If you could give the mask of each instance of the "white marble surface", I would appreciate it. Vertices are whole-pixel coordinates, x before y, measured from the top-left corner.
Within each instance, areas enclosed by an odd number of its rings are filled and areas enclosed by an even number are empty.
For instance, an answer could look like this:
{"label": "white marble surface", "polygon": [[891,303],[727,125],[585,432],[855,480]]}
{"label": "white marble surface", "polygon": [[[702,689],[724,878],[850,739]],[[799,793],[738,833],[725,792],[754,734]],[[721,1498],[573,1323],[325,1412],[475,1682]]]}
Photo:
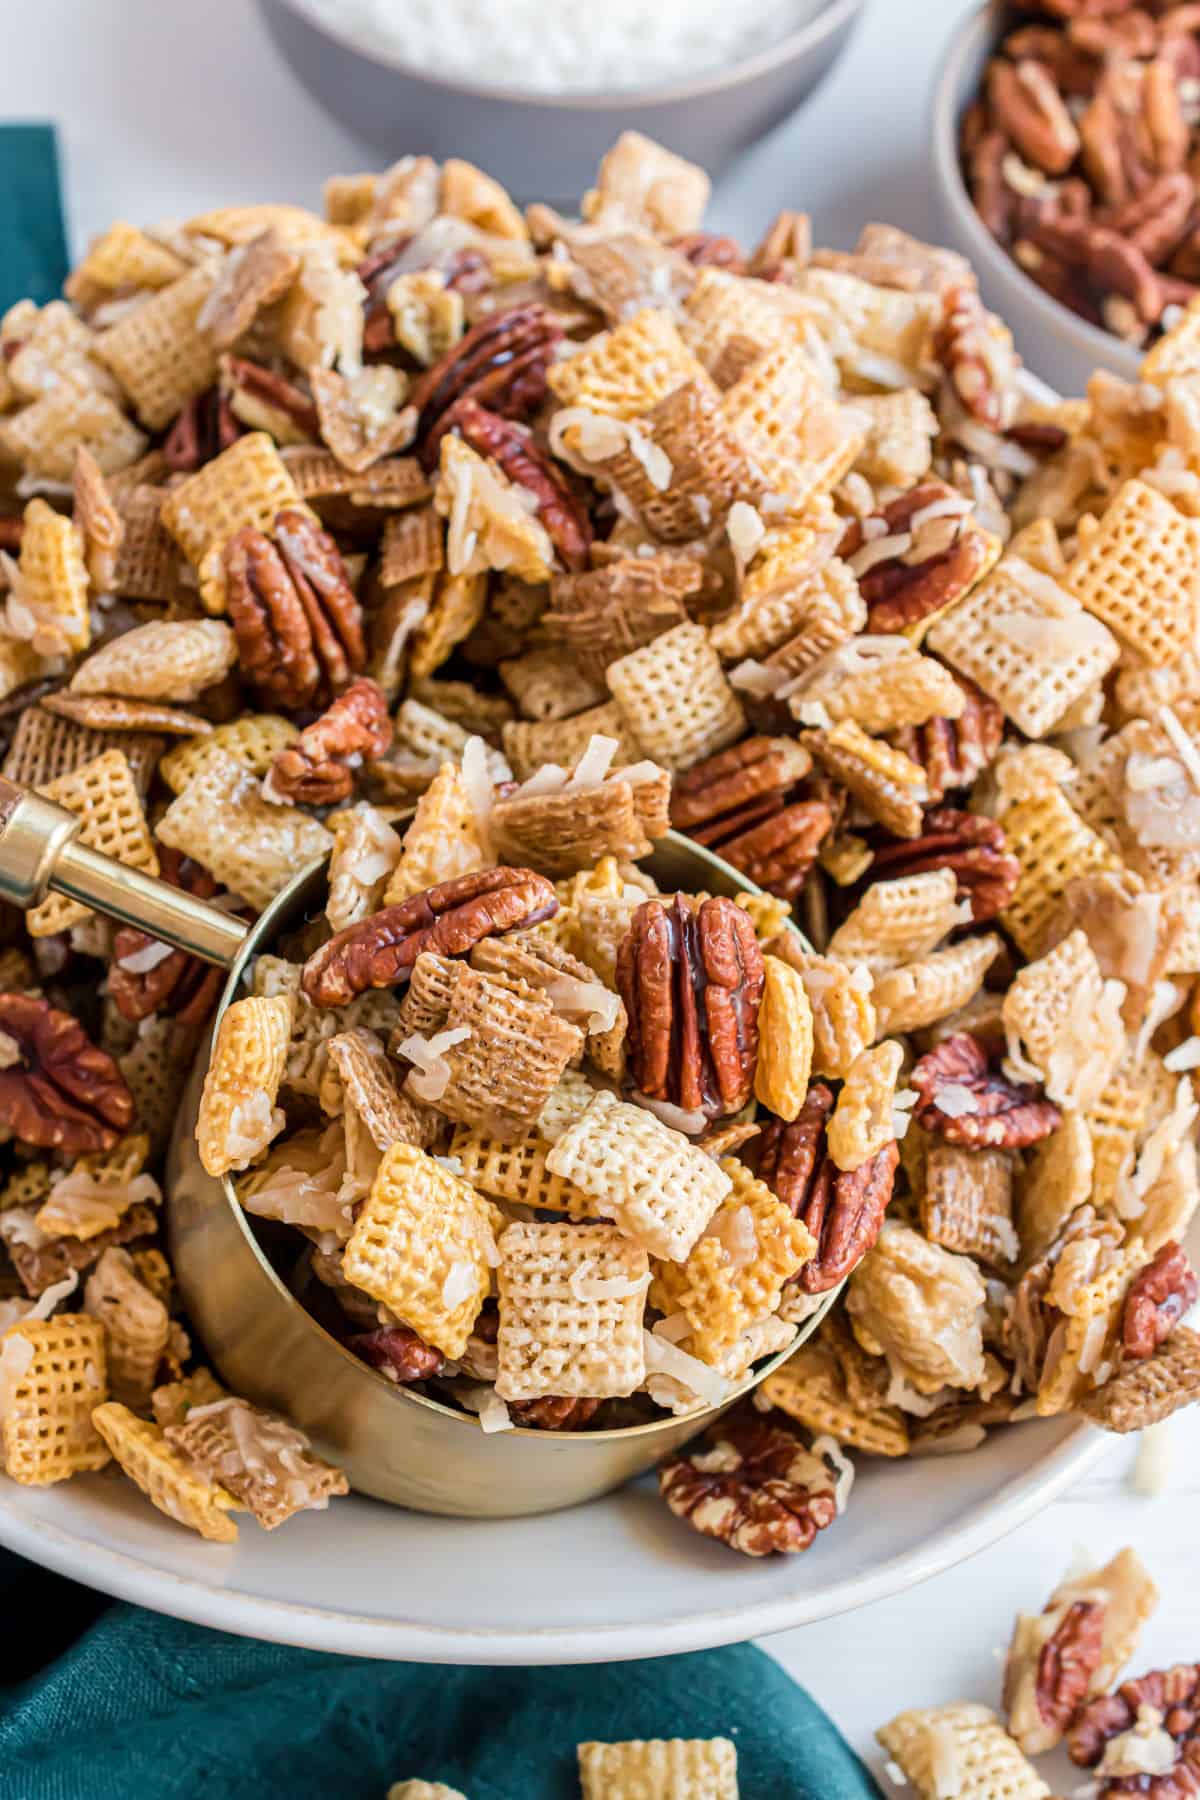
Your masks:
{"label": "white marble surface", "polygon": [[[8,38],[0,65],[0,117],[54,118],[63,132],[71,235],[76,247],[115,216],[154,220],[252,196],[312,202],[325,174],[367,166],[360,146],[317,111],[274,57],[249,0],[211,0],[203,7],[165,0],[37,0]],[[1175,1424],[1175,1477],[1169,1494],[1152,1501],[1135,1496],[1126,1483],[1132,1447],[1118,1444],[1102,1471],[1003,1543],[918,1590],[845,1618],[775,1638],[769,1647],[833,1714],[857,1748],[868,1753],[873,1726],[903,1706],[998,1695],[997,1658],[1017,1605],[1037,1608],[1078,1544],[1105,1555],[1125,1541],[1139,1546],[1164,1585],[1164,1601],[1145,1643],[1146,1658],[1175,1660],[1200,1651],[1189,1625],[1195,1612],[1194,1512],[1200,1488],[1200,1416]],[[718,193],[712,214],[719,226],[752,239],[781,204],[812,210],[820,241],[847,245],[867,217],[889,218],[921,234],[936,229],[925,146],[925,107],[936,58],[965,0],[873,0],[846,59],[811,105],[744,160]]]}

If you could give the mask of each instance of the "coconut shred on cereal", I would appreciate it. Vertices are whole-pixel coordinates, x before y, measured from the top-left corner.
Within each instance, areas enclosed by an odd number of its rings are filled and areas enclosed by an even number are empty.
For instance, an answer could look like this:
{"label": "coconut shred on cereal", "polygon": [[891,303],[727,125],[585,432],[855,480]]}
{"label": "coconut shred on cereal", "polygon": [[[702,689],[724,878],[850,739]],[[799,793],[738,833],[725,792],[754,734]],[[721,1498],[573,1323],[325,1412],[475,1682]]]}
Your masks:
{"label": "coconut shred on cereal", "polygon": [[[660,1468],[661,1496],[680,1521],[747,1556],[809,1552],[827,1530],[853,1531],[855,1460],[962,1454],[1032,1418],[1078,1414],[1115,1433],[1152,1429],[1200,1396],[1200,1337],[1191,1326],[1200,1002],[1200,301],[1151,347],[1135,385],[1097,374],[1084,400],[1036,399],[963,259],[873,223],[848,253],[814,249],[805,214],[782,212],[752,247],[705,231],[706,175],[636,133],[608,152],[576,219],[514,200],[472,164],[419,157],[327,183],[324,214],[269,203],[219,208],[169,231],[116,224],[92,245],[55,302],[21,302],[0,319],[0,696],[4,775],[76,813],[83,842],[249,920],[324,858],[325,907],[255,956],[246,989],[218,1015],[219,973],[58,893],[6,922],[0,969],[0,1450],[8,1479],[40,1486],[115,1462],[162,1512],[216,1542],[327,1503],[347,1482],[285,1419],[220,1385],[190,1331],[161,1239],[163,1160],[193,1060],[212,1031],[195,1150],[250,1218],[285,1226],[343,1345],[379,1379],[457,1409],[463,1430],[579,1433],[680,1418],[708,1428]],[[1074,1732],[1065,1695],[1040,1705],[1031,1657],[1087,1618],[1088,1696],[1100,1697],[1147,1583],[1125,1563],[1063,1586],[1014,1643],[1009,1732],[979,1706],[900,1715],[884,1742],[911,1780],[985,1753],[1015,1780],[1041,1739]],[[1155,1675],[1079,1757],[1105,1774],[1177,1754]],[[670,831],[719,856],[747,885],[738,898],[660,885]]]}
{"label": "coconut shred on cereal", "polygon": [[545,0],[507,0],[501,8],[481,0],[316,0],[310,11],[332,29],[349,34],[368,53],[395,57],[408,66],[437,77],[547,93],[642,89],[715,73],[774,44],[821,11],[822,0],[755,0],[733,9],[722,0],[613,0],[601,8],[551,5]]}

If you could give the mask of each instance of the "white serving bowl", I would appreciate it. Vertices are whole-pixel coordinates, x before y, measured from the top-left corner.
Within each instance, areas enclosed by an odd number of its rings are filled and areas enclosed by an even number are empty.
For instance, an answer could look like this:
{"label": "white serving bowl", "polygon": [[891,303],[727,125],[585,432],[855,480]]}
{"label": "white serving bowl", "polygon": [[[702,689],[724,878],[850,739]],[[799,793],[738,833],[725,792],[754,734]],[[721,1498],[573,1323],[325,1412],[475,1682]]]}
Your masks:
{"label": "white serving bowl", "polygon": [[766,49],[727,68],[668,86],[619,92],[555,95],[439,78],[375,48],[353,29],[334,31],[308,0],[257,0],[268,32],[299,81],[338,122],[390,160],[408,152],[463,157],[480,165],[523,201],[534,198],[574,205],[592,181],[601,157],[623,131],[637,129],[717,175],[742,150],[780,122],[817,86],[845,46],[864,0],[828,0],[814,18]]}
{"label": "white serving bowl", "polygon": [[1000,17],[995,7],[987,3],[964,20],[948,45],[935,82],[931,113],[932,163],[943,241],[964,253],[977,273],[984,299],[1006,321],[1027,364],[1065,396],[1082,395],[1092,373],[1100,368],[1135,381],[1142,353],[1113,335],[1095,327],[1042,291],[988,231],[975,209],[962,174],[958,147],[959,127],[963,112],[978,92],[985,65],[1000,34]]}

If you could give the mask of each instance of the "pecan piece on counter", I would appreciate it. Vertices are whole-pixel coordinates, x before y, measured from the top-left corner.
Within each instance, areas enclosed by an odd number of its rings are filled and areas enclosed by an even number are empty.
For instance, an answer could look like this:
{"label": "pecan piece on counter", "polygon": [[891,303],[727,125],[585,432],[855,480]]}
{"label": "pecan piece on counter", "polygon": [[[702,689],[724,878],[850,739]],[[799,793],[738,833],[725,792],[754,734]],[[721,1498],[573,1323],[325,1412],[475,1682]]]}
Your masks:
{"label": "pecan piece on counter", "polygon": [[455,405],[469,398],[505,418],[526,418],[536,411],[547,391],[546,373],[564,333],[561,325],[541,305],[531,303],[485,316],[415,383],[410,398],[419,413],[419,457],[427,470],[436,465],[440,440],[450,423],[447,416]]}
{"label": "pecan piece on counter", "polygon": [[462,956],[484,938],[509,931],[524,929],[554,916],[560,904],[550,881],[526,868],[501,867],[466,874],[439,884],[345,928],[318,949],[303,966],[302,987],[307,998],[318,1006],[341,1006],[367,989],[392,986],[407,981],[417,957],[425,950],[445,956]]}
{"label": "pecan piece on counter", "polygon": [[[1098,1800],[1116,1800],[1121,1794],[1141,1794],[1151,1800],[1185,1800],[1200,1793],[1200,1664],[1181,1664],[1122,1682],[1116,1692],[1086,1703],[1068,1734],[1067,1746],[1072,1762],[1089,1769],[1105,1762]],[[1153,1731],[1174,1742],[1176,1762],[1158,1774],[1147,1774],[1145,1760],[1137,1757],[1139,1735],[1146,1742],[1147,1713],[1159,1715],[1161,1722]],[[1128,1737],[1131,1753],[1128,1763],[1121,1758],[1119,1741]]]}
{"label": "pecan piece on counter", "polygon": [[593,533],[585,502],[575,494],[564,472],[539,449],[529,428],[484,407],[472,395],[457,402],[443,421],[459,433],[475,451],[494,460],[508,480],[532,494],[537,501],[536,516],[543,525],[565,567],[576,572],[586,567]]}
{"label": "pecan piece on counter", "polygon": [[968,678],[954,672],[954,678],[964,695],[964,711],[957,720],[936,717],[919,726],[905,727],[891,735],[891,742],[925,770],[930,802],[937,805],[949,790],[967,787],[994,761],[1002,740],[1004,725],[1003,708]]}
{"label": "pecan piece on counter", "polygon": [[348,1347],[363,1360],[400,1385],[427,1380],[438,1375],[445,1365],[445,1358],[442,1352],[429,1345],[412,1329],[403,1325],[381,1326],[374,1331],[352,1335],[347,1340]]}
{"label": "pecan piece on counter", "polygon": [[168,469],[178,473],[192,473],[231,446],[248,429],[235,417],[227,397],[214,386],[188,400],[170,428],[163,444],[163,456]]}
{"label": "pecan piece on counter", "polygon": [[[225,972],[134,927],[122,927],[115,933],[113,959],[109,972],[108,992],[121,1016],[132,1023],[165,1011],[185,1026],[200,1026],[213,1009],[225,978]],[[217,882],[207,870],[172,847],[159,848],[160,878],[200,899],[211,900],[217,891]]]}
{"label": "pecan piece on counter", "polygon": [[1058,1130],[1062,1120],[1060,1109],[1045,1097],[1039,1085],[1013,1083],[991,1066],[984,1047],[970,1033],[958,1033],[945,1039],[915,1063],[908,1080],[920,1096],[913,1113],[924,1130],[972,1150],[986,1147],[1025,1148]]}
{"label": "pecan piece on counter", "polygon": [[42,999],[12,993],[0,995],[0,1122],[25,1144],[77,1153],[110,1150],[133,1122],[134,1104],[124,1078],[113,1058],[91,1042],[77,1019]]}
{"label": "pecan piece on counter", "polygon": [[1122,1322],[1122,1340],[1126,1356],[1134,1361],[1150,1357],[1168,1337],[1196,1299],[1200,1284],[1183,1247],[1178,1242],[1167,1242],[1135,1279],[1126,1298]]}
{"label": "pecan piece on counter", "polygon": [[224,552],[230,615],[246,680],[265,703],[291,712],[309,706],[321,693],[332,697],[367,663],[362,614],[335,541],[305,513],[286,508],[275,517],[274,539],[249,526],[233,535]]}
{"label": "pecan piece on counter", "polygon": [[741,1553],[752,1556],[805,1551],[838,1514],[834,1484],[824,1464],[806,1449],[798,1436],[749,1411],[720,1422],[697,1445],[664,1463],[659,1470],[660,1493],[673,1513],[703,1534],[720,1540]]}
{"label": "pecan piece on counter", "polygon": [[892,1194],[899,1153],[897,1143],[889,1144],[854,1171],[840,1171],[826,1152],[825,1131],[834,1106],[833,1092],[823,1083],[814,1083],[794,1123],[772,1120],[764,1126],[757,1173],[770,1189],[806,1225],[817,1241],[817,1251],[796,1277],[795,1285],[806,1294],[817,1295],[840,1284],[876,1244]]}
{"label": "pecan piece on counter", "polygon": [[1036,1706],[1043,1723],[1059,1737],[1067,1731],[1087,1696],[1092,1679],[1104,1653],[1105,1604],[1093,1601],[1076,1601],[1069,1608],[1052,1635],[1041,1648],[1034,1680]]}
{"label": "pecan piece on counter", "polygon": [[758,1011],[765,979],[763,956],[747,913],[726,898],[708,898],[694,912],[682,895],[668,905],[653,899],[637,908],[617,956],[616,980],[628,1017],[627,1055],[631,1077],[638,1090],[648,1097],[715,1117],[738,1112],[751,1097],[758,1054]]}
{"label": "pecan piece on counter", "polygon": [[994,918],[1010,901],[1020,880],[1020,863],[1006,852],[1003,828],[995,821],[985,816],[949,808],[936,808],[926,812],[920,836],[877,849],[871,868],[871,880],[905,877],[943,868],[951,869],[957,879],[959,899],[969,898],[975,923]]}
{"label": "pecan piece on counter", "polygon": [[386,695],[369,677],[360,677],[342,692],[325,712],[302,731],[296,741],[277,753],[267,780],[271,794],[297,804],[327,806],[348,798],[353,788],[355,775],[349,759],[376,760],[390,747],[393,731]]}
{"label": "pecan piece on counter", "polygon": [[541,1396],[535,1399],[508,1402],[508,1410],[513,1423],[521,1428],[554,1431],[580,1430],[591,1420],[601,1403],[599,1399],[562,1396]]}
{"label": "pecan piece on counter", "polygon": [[[865,520],[853,520],[843,535],[836,554],[858,572],[860,594],[868,609],[867,632],[875,634],[899,633],[962,597],[984,573],[995,553],[992,541],[975,520],[967,503],[946,483],[932,479],[895,498],[875,517],[882,520],[886,537],[870,538]],[[886,539],[898,539],[903,547],[881,560],[870,560],[875,540],[883,544]],[[954,510],[923,516],[943,506]],[[859,574],[856,557],[864,564]]]}

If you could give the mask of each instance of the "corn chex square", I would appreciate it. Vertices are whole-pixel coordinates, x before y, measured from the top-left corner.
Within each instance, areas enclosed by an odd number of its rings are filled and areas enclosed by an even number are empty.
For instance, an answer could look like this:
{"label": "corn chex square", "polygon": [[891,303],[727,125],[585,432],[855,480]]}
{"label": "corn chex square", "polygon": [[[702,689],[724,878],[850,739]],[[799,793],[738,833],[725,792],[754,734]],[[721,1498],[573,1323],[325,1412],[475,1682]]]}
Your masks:
{"label": "corn chex square", "polygon": [[210,1541],[235,1542],[239,1528],[227,1515],[238,1505],[232,1494],[220,1484],[196,1472],[168,1442],[160,1426],[140,1418],[118,1402],[109,1402],[95,1408],[92,1422],[117,1463],[160,1511]]}
{"label": "corn chex square", "polygon": [[246,434],[168,493],[161,506],[161,519],[199,575],[202,599],[210,612],[219,613],[226,609],[223,573],[219,561],[226,541],[245,525],[269,532],[279,511],[290,508],[304,509],[289,471],[270,436],[258,430]]}
{"label": "corn chex square", "polygon": [[840,407],[803,351],[787,344],[769,350],[752,364],[720,400],[720,418],[733,439],[747,453],[769,492],[785,495],[789,512],[799,514],[821,495],[829,493],[852,466],[866,438],[852,413]]}
{"label": "corn chex square", "polygon": [[463,1178],[478,1190],[496,1200],[564,1213],[572,1219],[594,1219],[600,1217],[595,1200],[561,1176],[551,1174],[545,1162],[552,1146],[536,1129],[507,1142],[469,1126],[457,1125],[447,1155],[460,1163]]}
{"label": "corn chex square", "polygon": [[546,1167],[594,1197],[620,1228],[650,1253],[665,1260],[684,1262],[732,1185],[730,1178],[708,1155],[643,1108],[620,1101],[609,1091],[600,1091],[579,1118],[560,1137],[546,1159]]}
{"label": "corn chex square", "polygon": [[682,340],[669,311],[647,307],[613,330],[595,338],[580,352],[552,365],[547,375],[551,388],[563,406],[584,406],[593,412],[623,419],[634,419],[650,411],[666,394],[686,382],[696,381],[707,387],[708,378]]}
{"label": "corn chex square", "polygon": [[938,1708],[914,1709],[902,1713],[875,1732],[879,1743],[913,1785],[918,1800],[936,1800],[948,1790],[942,1776],[949,1767],[957,1777],[956,1800],[1048,1800],[1051,1792],[990,1709],[970,1702]]}
{"label": "corn chex square", "polygon": [[578,1745],[579,1771],[583,1800],[738,1800],[737,1751],[731,1740],[723,1738],[638,1741],[611,1743],[589,1742]]}
{"label": "corn chex square", "polygon": [[261,912],[297,873],[332,850],[333,836],[314,818],[300,809],[267,801],[246,766],[226,750],[214,749],[205,757],[202,769],[169,806],[157,825],[159,841],[201,862],[218,880]]}
{"label": "corn chex square", "polygon": [[1014,724],[1030,738],[1045,737],[1082,696],[1092,688],[1119,659],[1120,646],[1099,617],[1093,617],[1063,585],[1017,556],[1009,555],[965,598],[932,624],[927,640],[928,647],[976,683],[1000,705]]}
{"label": "corn chex square", "polygon": [[80,1472],[103,1468],[110,1453],[92,1425],[92,1411],[106,1397],[107,1373],[105,1328],[99,1320],[65,1312],[49,1319],[20,1321],[0,1336],[0,1388],[7,1396],[0,1428],[0,1462],[9,1478],[25,1485],[49,1485]]}
{"label": "corn chex square", "polygon": [[699,1360],[714,1363],[746,1330],[775,1311],[785,1285],[816,1251],[816,1242],[806,1226],[736,1157],[724,1157],[719,1165],[731,1180],[731,1189],[685,1263],[657,1263],[651,1298],[654,1305],[666,1314],[683,1312],[691,1327],[691,1348]]}
{"label": "corn chex square", "polygon": [[[149,875],[158,875],[159,863],[129,761],[122,751],[113,749],[54,780],[41,790],[44,795],[80,817],[79,842]],[[59,894],[53,894],[26,915],[29,934],[34,937],[51,936],[92,917],[91,908]]]}
{"label": "corn chex square", "polygon": [[1065,572],[1064,584],[1090,612],[1103,621],[1135,655],[1155,668],[1170,663],[1190,645],[1196,629],[1200,578],[1200,522],[1185,517],[1165,496],[1137,479],[1123,484]]}
{"label": "corn chex square", "polygon": [[540,1222],[510,1224],[500,1238],[498,1365],[496,1391],[506,1401],[551,1395],[599,1398],[632,1394],[645,1380],[643,1325],[649,1270],[647,1254],[611,1225]]}
{"label": "corn chex square", "polygon": [[386,1152],[370,1192],[359,1213],[344,1254],[343,1269],[346,1280],[385,1305],[429,1343],[451,1358],[461,1357],[491,1283],[491,1260],[499,1211],[467,1183],[416,1147],[398,1142]]}

